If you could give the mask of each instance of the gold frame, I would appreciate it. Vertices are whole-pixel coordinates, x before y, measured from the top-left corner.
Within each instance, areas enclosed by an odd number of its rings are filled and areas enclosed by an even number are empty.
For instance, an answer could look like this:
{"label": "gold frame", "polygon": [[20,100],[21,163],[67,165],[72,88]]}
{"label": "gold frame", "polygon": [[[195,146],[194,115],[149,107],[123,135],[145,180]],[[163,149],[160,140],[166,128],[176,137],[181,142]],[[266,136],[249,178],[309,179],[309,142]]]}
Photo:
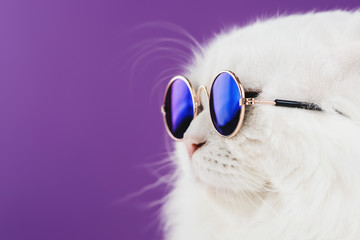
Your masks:
{"label": "gold frame", "polygon": [[[221,134],[216,130],[216,132],[221,136],[227,138],[231,138],[235,136],[239,131],[241,127],[245,114],[245,103],[244,105],[242,99],[245,99],[245,92],[243,87],[240,82],[239,78],[232,72],[228,70],[224,70],[224,71],[219,72],[214,79],[211,85],[210,90],[209,96],[210,96],[211,90],[215,81],[218,77],[219,75],[223,73],[227,73],[231,75],[235,80],[238,88],[240,92],[240,98],[239,105],[241,110],[240,111],[239,121],[236,128],[235,129],[231,135],[225,136]],[[211,120],[211,121],[214,126],[213,120]],[[215,126],[213,127],[216,129]]]}
{"label": "gold frame", "polygon": [[[193,115],[194,115],[193,119],[195,118],[198,112],[197,109],[198,109],[197,104],[195,97],[195,92],[193,87],[190,82],[186,77],[179,75],[177,75],[171,79],[167,85],[165,92],[164,98],[163,102],[165,103],[166,99],[166,96],[171,85],[175,80],[179,79],[185,82],[190,91],[193,102]],[[177,138],[173,135],[169,129],[166,119],[166,115],[165,108],[164,109],[165,104],[163,104],[161,108],[161,112],[162,112],[165,125],[167,131],[171,138],[175,140],[176,141],[181,141],[182,139]]]}
{"label": "gold frame", "polygon": [[[200,113],[199,109],[201,106],[201,102],[200,98],[201,90],[203,90],[206,92],[208,99],[210,99],[210,95],[214,82],[219,75],[223,73],[227,73],[231,75],[235,80],[240,92],[241,96],[239,103],[240,108],[241,107],[238,125],[235,129],[231,135],[225,136],[221,134],[216,130],[217,133],[221,136],[225,138],[231,138],[235,136],[240,130],[244,119],[245,113],[245,105],[262,104],[275,105],[276,103],[275,101],[261,100],[257,100],[253,98],[245,98],[245,91],[238,77],[232,72],[228,70],[225,70],[218,73],[211,84],[210,91],[203,85],[199,86],[195,95],[195,90],[188,79],[183,76],[179,75],[172,78],[167,85],[165,92],[164,99],[164,103],[165,103],[167,93],[171,85],[175,80],[180,79],[184,81],[188,87],[190,91],[193,102],[194,115],[193,119]],[[166,104],[163,104],[161,108],[166,129],[171,138],[177,141],[182,141],[182,139],[179,139],[174,136],[169,129],[166,119],[166,113],[164,107]],[[213,121],[210,122],[214,125]]]}

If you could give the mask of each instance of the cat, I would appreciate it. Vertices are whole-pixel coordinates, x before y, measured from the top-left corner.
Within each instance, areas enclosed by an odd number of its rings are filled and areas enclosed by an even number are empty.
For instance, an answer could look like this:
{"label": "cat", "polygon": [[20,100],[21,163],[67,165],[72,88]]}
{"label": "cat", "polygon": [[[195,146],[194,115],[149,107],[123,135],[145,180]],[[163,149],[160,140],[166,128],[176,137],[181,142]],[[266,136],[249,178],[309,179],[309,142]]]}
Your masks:
{"label": "cat", "polygon": [[[191,123],[185,133],[183,141],[174,142],[175,172],[176,180],[163,208],[165,240],[260,240],[308,239],[345,240],[360,239],[360,29],[360,11],[335,10],[324,12],[313,12],[258,20],[246,27],[236,27],[220,33],[194,53],[192,62],[183,71],[196,90],[201,84],[209,88],[217,73],[223,70],[230,70],[238,76],[246,91],[255,91],[259,93],[257,98],[266,100],[285,99],[316,103],[324,111],[315,111],[266,105],[256,105],[247,107],[244,121],[238,134],[232,138],[225,138],[217,134],[211,122],[207,95],[201,92],[203,110]],[[194,144],[197,148],[185,147]]]}

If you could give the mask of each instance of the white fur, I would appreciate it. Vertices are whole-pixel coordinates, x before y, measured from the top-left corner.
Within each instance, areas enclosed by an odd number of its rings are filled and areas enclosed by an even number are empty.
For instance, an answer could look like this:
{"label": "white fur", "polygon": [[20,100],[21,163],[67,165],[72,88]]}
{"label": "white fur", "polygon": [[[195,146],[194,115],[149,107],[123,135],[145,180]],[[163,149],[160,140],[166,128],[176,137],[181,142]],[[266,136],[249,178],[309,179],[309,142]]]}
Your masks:
{"label": "white fur", "polygon": [[[209,116],[207,98],[202,98],[205,110],[193,120],[185,135],[202,138],[207,141],[190,159],[182,142],[175,142],[177,165],[175,186],[163,208],[166,225],[166,240],[225,240],[257,239],[277,240],[290,239],[343,240],[360,239],[360,12],[331,11],[279,17],[267,20],[260,20],[244,28],[236,28],[219,34],[196,55],[185,73],[196,89],[200,84],[209,87],[217,73],[222,70],[231,70],[237,75],[246,89],[260,90],[259,100],[285,99],[312,102],[321,106],[325,111],[321,112],[264,105],[258,105],[247,108],[246,117],[240,131],[234,138],[226,139],[216,134]],[[338,110],[347,116],[339,115]]]}

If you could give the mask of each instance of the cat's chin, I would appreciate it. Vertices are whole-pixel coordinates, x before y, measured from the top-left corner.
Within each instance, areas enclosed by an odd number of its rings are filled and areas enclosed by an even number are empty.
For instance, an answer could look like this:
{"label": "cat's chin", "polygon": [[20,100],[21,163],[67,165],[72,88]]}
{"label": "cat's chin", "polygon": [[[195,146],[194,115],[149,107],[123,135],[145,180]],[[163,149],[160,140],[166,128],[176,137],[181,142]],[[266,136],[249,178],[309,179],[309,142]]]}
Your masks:
{"label": "cat's chin", "polygon": [[263,189],[258,191],[250,191],[245,188],[240,188],[236,189],[223,186],[217,186],[211,185],[207,183],[196,177],[196,181],[198,182],[198,186],[201,187],[213,202],[222,208],[226,209],[231,212],[244,217],[250,217],[255,214],[258,209],[264,204],[268,197],[273,197],[274,193],[267,191]]}
{"label": "cat's chin", "polygon": [[260,206],[271,192],[271,183],[265,181],[262,185],[250,186],[246,181],[245,176],[237,176],[240,178],[234,178],[230,173],[222,172],[215,172],[205,165],[197,164],[197,162],[204,159],[195,154],[192,159],[192,172],[194,184],[195,184],[209,195],[210,199],[212,199],[221,206],[232,211],[236,211],[243,216],[246,215],[250,216]]}

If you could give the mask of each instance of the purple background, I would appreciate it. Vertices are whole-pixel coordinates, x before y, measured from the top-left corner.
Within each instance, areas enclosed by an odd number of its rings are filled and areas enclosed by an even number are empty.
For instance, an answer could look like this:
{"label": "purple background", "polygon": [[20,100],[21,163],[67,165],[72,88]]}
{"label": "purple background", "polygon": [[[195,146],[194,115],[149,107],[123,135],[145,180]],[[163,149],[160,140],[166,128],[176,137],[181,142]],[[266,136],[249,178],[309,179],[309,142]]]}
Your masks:
{"label": "purple background", "polygon": [[[176,56],[172,51],[160,51],[147,55],[141,59],[138,55],[142,41],[162,37],[184,38],[166,28],[164,23],[156,23],[149,27],[135,29],[139,25],[156,21],[175,23],[187,30],[197,39],[202,42],[224,27],[233,24],[244,24],[261,15],[272,15],[276,13],[331,9],[338,7],[350,9],[360,5],[358,0],[290,1],[220,1],[216,3],[206,0],[194,2],[176,1],[100,1],[29,1],[1,0],[0,5],[0,239],[8,240],[17,239],[88,239],[161,239],[158,221],[158,207],[151,208],[147,207],[150,202],[160,199],[167,189],[163,185],[124,202],[122,198],[157,180],[154,172],[159,166],[146,166],[166,157],[166,144],[171,143],[164,130],[160,107],[166,81],[159,83],[161,78],[180,73],[172,68],[178,66],[178,61],[156,57],[161,56]],[[149,44],[144,49],[154,49]],[[167,68],[171,71],[162,74]]]}

